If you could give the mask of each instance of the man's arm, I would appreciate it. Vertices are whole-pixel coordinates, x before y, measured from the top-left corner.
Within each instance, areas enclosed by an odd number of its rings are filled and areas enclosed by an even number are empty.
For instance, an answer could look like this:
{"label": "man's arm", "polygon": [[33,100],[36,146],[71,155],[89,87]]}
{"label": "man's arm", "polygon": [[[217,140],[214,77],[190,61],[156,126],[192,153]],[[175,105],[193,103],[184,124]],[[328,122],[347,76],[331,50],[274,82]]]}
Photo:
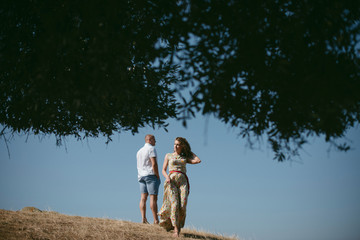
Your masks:
{"label": "man's arm", "polygon": [[152,165],[153,170],[156,176],[160,179],[159,173],[158,170],[158,166],[157,162],[156,157],[150,157],[150,158]]}

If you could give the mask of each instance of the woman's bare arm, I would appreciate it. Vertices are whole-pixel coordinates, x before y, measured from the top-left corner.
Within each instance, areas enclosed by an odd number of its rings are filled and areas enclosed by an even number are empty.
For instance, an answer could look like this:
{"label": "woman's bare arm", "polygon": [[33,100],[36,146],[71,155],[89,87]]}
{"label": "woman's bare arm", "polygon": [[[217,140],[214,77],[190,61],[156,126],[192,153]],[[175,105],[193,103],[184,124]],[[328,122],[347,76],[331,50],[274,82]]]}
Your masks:
{"label": "woman's bare arm", "polygon": [[201,163],[201,162],[200,158],[195,154],[193,153],[192,152],[193,156],[192,158],[187,160],[187,163],[192,164],[197,164]]}
{"label": "woman's bare arm", "polygon": [[168,160],[167,155],[166,153],[166,157],[165,155],[162,171],[162,173],[166,180],[164,181],[169,182],[170,182],[170,179],[167,173]]}

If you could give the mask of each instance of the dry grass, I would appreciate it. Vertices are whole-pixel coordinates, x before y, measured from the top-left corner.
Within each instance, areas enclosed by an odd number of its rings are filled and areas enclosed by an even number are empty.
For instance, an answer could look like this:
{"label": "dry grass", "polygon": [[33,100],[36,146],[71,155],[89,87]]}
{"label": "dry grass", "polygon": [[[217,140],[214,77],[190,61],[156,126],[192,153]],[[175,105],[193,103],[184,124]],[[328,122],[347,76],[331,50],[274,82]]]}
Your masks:
{"label": "dry grass", "polygon": [[[40,211],[34,208],[28,208],[21,211],[10,211],[0,209],[0,239],[13,240],[67,240],[74,239],[79,240],[83,239],[90,240],[106,239],[129,240],[142,239],[146,240],[167,239],[172,239],[172,233],[167,232],[158,226],[147,224],[101,218],[91,218],[87,217],[71,216],[49,211]],[[227,240],[234,240],[238,238],[222,236],[186,229],[181,232],[181,239]]]}

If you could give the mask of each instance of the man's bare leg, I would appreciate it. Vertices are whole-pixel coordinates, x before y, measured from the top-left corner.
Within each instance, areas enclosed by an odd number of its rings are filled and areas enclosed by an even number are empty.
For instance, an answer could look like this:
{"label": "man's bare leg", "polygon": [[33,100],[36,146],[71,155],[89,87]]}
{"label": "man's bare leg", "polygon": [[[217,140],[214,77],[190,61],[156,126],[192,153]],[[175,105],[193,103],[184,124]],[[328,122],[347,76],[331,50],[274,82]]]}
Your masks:
{"label": "man's bare leg", "polygon": [[158,216],[157,214],[158,210],[157,203],[157,195],[150,195],[150,207],[152,211],[154,220],[154,224],[159,224]]}
{"label": "man's bare leg", "polygon": [[148,193],[141,193],[141,198],[139,206],[142,218],[142,223],[148,223],[146,216],[146,203],[148,195]]}

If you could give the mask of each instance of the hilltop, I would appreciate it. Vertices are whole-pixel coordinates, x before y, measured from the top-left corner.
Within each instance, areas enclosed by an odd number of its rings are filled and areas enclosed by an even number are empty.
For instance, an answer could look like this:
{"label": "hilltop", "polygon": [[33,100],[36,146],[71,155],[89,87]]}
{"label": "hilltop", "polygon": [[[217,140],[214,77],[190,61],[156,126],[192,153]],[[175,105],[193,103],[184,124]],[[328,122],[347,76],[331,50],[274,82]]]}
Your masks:
{"label": "hilltop", "polygon": [[[150,224],[144,224],[112,219],[71,216],[51,211],[42,211],[32,207],[28,207],[18,211],[0,210],[0,239],[13,240],[58,240],[67,239],[106,240],[114,239],[119,240],[137,240],[139,239],[148,240],[173,239],[172,234],[167,232],[158,226]],[[235,240],[238,238],[232,237],[228,237],[186,229],[182,230],[180,239],[194,239],[217,240]]]}

